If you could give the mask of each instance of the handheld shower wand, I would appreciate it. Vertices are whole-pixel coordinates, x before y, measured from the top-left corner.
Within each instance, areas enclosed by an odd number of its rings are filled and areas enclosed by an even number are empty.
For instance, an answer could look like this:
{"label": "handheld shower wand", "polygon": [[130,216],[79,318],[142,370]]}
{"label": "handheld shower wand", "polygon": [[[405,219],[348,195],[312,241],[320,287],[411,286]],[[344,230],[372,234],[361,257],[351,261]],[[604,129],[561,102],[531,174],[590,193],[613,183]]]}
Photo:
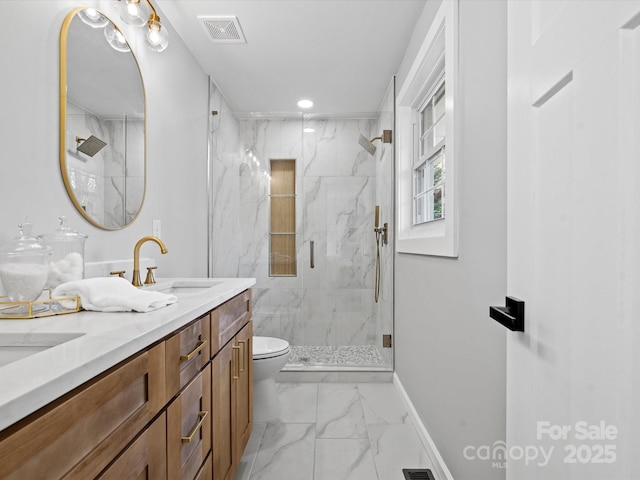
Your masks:
{"label": "handheld shower wand", "polygon": [[388,223],[384,223],[383,227],[379,227],[380,205],[375,205],[375,214],[374,229],[376,240],[376,271],[374,295],[375,303],[378,303],[380,291],[381,271],[381,266],[380,249],[381,245],[388,245]]}

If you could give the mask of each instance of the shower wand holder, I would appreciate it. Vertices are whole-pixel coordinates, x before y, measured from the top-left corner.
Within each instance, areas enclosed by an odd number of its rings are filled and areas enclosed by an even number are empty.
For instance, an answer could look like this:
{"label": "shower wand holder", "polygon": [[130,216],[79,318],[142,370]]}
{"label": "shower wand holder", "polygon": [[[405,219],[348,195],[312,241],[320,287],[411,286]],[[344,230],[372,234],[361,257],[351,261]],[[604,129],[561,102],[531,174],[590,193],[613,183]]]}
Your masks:
{"label": "shower wand holder", "polygon": [[374,231],[377,235],[381,234],[382,236],[383,245],[388,245],[388,223],[384,223],[383,227],[376,227],[375,226]]}

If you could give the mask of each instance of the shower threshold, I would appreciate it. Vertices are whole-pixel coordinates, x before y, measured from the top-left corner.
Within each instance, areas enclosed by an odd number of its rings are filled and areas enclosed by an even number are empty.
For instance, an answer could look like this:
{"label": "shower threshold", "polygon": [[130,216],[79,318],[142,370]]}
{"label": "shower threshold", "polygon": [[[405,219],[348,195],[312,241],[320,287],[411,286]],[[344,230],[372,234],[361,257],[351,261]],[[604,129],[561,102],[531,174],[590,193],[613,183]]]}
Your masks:
{"label": "shower threshold", "polygon": [[357,370],[372,370],[377,371],[390,369],[391,365],[385,362],[377,347],[372,345],[338,346],[307,346],[291,345],[291,353],[289,361],[283,370],[287,371],[304,370],[338,370],[342,369]]}

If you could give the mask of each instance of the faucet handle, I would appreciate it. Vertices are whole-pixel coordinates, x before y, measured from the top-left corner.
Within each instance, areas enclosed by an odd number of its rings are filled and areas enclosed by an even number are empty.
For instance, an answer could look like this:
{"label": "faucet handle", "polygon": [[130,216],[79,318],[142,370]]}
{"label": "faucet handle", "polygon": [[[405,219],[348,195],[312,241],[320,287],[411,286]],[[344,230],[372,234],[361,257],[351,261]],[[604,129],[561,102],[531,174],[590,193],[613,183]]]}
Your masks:
{"label": "faucet handle", "polygon": [[147,275],[144,284],[146,285],[155,284],[156,282],[154,277],[153,270],[157,269],[157,266],[153,266],[151,267],[147,267]]}
{"label": "faucet handle", "polygon": [[125,270],[121,270],[117,271],[112,271],[111,270],[110,275],[116,275],[121,278],[124,278]]}

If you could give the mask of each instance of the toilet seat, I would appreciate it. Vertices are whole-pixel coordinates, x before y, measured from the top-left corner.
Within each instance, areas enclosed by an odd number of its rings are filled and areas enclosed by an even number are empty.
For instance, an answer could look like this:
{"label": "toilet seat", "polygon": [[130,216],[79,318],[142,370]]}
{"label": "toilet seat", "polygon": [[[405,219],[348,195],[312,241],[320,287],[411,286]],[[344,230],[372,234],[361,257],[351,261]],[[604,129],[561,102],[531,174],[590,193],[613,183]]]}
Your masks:
{"label": "toilet seat", "polygon": [[285,340],[272,337],[253,336],[253,359],[256,360],[278,357],[289,353],[290,349],[289,343]]}

